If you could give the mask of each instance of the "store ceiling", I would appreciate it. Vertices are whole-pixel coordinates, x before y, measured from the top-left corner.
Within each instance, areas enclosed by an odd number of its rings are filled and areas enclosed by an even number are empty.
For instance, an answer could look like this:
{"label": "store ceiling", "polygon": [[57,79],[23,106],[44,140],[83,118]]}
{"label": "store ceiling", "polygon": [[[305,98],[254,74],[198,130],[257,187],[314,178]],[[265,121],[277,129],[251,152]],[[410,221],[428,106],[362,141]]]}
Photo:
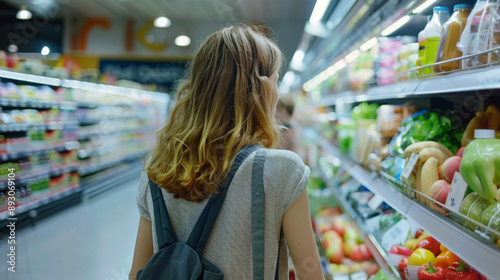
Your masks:
{"label": "store ceiling", "polygon": [[171,19],[172,24],[195,25],[203,25],[212,24],[214,31],[233,22],[255,23],[263,23],[270,26],[274,33],[289,62],[302,36],[305,24],[310,15],[316,0],[289,1],[291,0],[84,0],[0,0],[16,9],[25,4],[29,10],[35,13],[44,13],[54,15],[59,18],[81,17],[86,18],[97,17],[120,18],[130,18],[138,20],[150,20],[160,16],[165,16]]}

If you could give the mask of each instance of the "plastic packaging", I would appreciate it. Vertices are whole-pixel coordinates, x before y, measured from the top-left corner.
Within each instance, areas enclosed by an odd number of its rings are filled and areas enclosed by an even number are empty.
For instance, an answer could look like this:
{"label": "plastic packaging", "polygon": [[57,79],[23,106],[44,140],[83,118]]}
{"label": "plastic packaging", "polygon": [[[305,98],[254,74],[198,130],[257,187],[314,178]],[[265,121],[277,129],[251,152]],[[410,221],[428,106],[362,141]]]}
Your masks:
{"label": "plastic packaging", "polygon": [[[441,6],[437,6],[433,8],[433,16],[430,23],[426,27],[424,30],[425,34],[425,57],[422,61],[423,66],[434,63],[438,49],[441,33],[441,28],[444,23],[449,19],[449,8]],[[426,67],[422,70],[424,74],[432,74],[434,70],[430,67]]]}
{"label": "plastic packaging", "polygon": [[[462,56],[462,52],[458,49],[457,44],[464,29],[472,8],[472,6],[465,4],[454,5],[454,13],[446,23],[442,27],[441,32],[441,36],[435,61],[439,62],[457,58]],[[460,61],[455,61],[444,64],[434,66],[434,72],[449,71],[460,69]]]}
{"label": "plastic packaging", "polygon": [[[464,56],[475,54],[500,46],[500,0],[495,1],[487,0],[478,0],[467,21],[466,27],[460,39],[458,47],[463,53]],[[492,63],[499,61],[495,53],[489,53],[465,59],[464,58],[462,66],[464,68],[469,68]]]}

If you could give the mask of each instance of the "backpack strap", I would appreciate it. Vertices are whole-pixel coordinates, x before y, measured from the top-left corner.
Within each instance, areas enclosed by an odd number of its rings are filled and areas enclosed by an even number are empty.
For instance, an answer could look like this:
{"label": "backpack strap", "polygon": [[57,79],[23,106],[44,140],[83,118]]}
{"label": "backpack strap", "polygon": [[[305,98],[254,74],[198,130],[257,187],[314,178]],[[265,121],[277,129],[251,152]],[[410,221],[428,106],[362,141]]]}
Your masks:
{"label": "backpack strap", "polygon": [[157,243],[160,249],[167,245],[175,243],[178,241],[170,221],[162,193],[160,189],[153,181],[149,180],[149,184],[153,203],[154,216],[155,222],[155,229],[156,233]]}
{"label": "backpack strap", "polygon": [[255,145],[252,145],[242,148],[236,157],[222,187],[219,188],[220,192],[213,194],[208,202],[194,227],[186,243],[191,247],[196,250],[201,257],[204,248],[209,237],[225,198],[227,191],[236,172],[248,156],[256,150],[261,148],[261,146]]}
{"label": "backpack strap", "polygon": [[[264,178],[264,166],[267,150],[265,149],[257,150],[257,153],[254,159],[252,170],[252,234],[253,256],[253,276],[254,280],[264,280],[264,266],[265,258],[264,260],[265,238],[265,202],[263,182]],[[279,251],[278,253],[278,260],[279,258]]]}

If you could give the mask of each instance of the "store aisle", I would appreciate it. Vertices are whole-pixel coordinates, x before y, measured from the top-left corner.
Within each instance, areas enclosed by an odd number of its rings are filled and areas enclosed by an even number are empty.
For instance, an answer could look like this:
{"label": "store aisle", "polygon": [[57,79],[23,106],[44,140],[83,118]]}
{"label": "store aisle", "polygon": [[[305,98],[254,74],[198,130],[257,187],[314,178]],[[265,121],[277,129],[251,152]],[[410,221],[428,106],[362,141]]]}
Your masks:
{"label": "store aisle", "polygon": [[1,255],[0,259],[2,271],[0,275],[0,279],[15,280],[128,280],[128,274],[131,264],[139,217],[135,199],[139,182],[139,178],[91,200],[82,203],[72,208],[65,210],[58,214],[43,220],[34,226],[22,228],[16,232],[16,273],[7,271],[6,263],[7,239],[1,239],[0,249]]}

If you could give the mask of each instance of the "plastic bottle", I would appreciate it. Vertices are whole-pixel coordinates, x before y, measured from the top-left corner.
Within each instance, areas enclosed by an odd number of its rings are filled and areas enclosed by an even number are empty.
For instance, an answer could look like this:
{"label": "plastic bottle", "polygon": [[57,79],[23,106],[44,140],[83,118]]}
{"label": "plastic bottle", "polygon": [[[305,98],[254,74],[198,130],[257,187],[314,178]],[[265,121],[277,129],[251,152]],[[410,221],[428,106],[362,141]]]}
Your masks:
{"label": "plastic bottle", "polygon": [[[428,16],[427,19],[427,24],[423,30],[419,32],[418,37],[418,43],[419,47],[418,54],[418,60],[416,61],[416,65],[418,66],[422,66],[422,62],[425,61],[425,29],[428,28],[432,18],[432,16]],[[418,72],[418,77],[421,78],[422,76],[422,69],[419,69]]]}
{"label": "plastic bottle", "polygon": [[[441,28],[444,23],[449,19],[449,8],[441,6],[437,6],[433,8],[433,15],[431,21],[425,29],[425,60],[422,60],[422,65],[426,65],[434,63],[439,44],[441,33]],[[434,70],[430,67],[425,67],[423,72],[426,74],[432,74]]]}
{"label": "plastic bottle", "polygon": [[[441,32],[441,36],[435,61],[438,62],[460,57],[462,56],[462,52],[457,48],[457,44],[465,27],[472,8],[472,5],[462,4],[454,5],[454,13],[446,23],[442,27]],[[457,70],[460,69],[460,61],[456,61],[434,66],[434,72]]]}

